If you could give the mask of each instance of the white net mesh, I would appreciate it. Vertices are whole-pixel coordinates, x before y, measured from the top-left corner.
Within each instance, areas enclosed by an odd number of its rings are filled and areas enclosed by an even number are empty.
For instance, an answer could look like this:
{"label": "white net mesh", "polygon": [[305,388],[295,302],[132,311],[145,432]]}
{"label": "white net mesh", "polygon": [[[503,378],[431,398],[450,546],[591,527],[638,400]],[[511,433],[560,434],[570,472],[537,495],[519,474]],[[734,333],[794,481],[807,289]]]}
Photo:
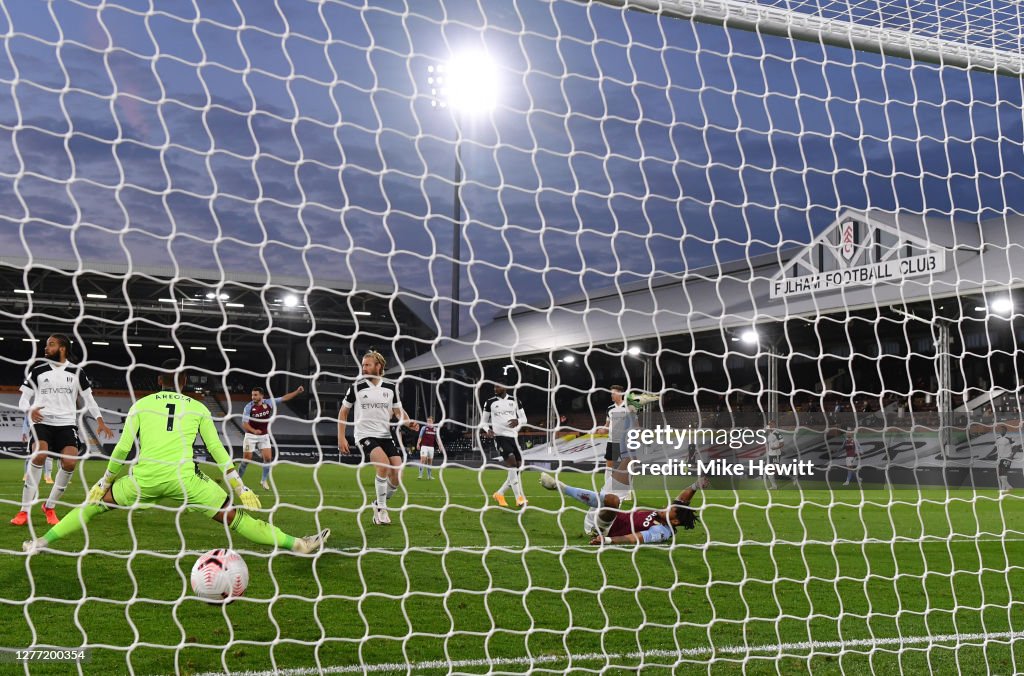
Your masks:
{"label": "white net mesh", "polygon": [[[85,2],[1,3],[0,108],[0,433],[5,457],[0,502],[20,524],[4,530],[3,659],[27,671],[46,658],[77,662],[78,672],[503,672],[636,669],[1011,673],[1020,669],[1020,510],[1019,317],[1015,310],[1024,171],[1019,4],[575,2]],[[120,436],[133,405],[158,388],[158,367],[170,357],[188,364],[186,389],[208,406],[219,433],[263,507],[224,525],[166,499],[153,507],[89,512],[83,504],[114,446],[83,399],[74,425],[91,460],[50,470],[23,465],[27,448],[56,455],[66,438],[25,422],[22,380],[36,403],[52,395],[33,370],[52,334],[68,334],[106,425]],[[352,454],[339,454],[337,415],[368,349],[380,349],[410,418],[437,421],[436,439],[397,429],[394,443],[408,452],[396,491],[369,460],[366,430],[348,425]],[[631,439],[647,465],[654,456],[728,465],[771,458],[812,467],[803,478],[720,477],[690,496],[691,477],[632,479],[622,473]],[[208,605],[193,594],[188,574],[201,553],[231,546],[247,561],[250,587],[233,605]],[[625,432],[701,429],[764,432],[769,419],[777,426],[756,442],[638,440]],[[276,401],[265,454],[251,408],[254,387]],[[333,531],[322,552],[293,555],[293,537]],[[206,438],[195,457],[217,487],[216,445]],[[481,431],[517,441],[526,471],[507,468],[508,446]],[[617,410],[614,388],[658,396]],[[666,506],[677,497],[699,511],[699,524],[687,530],[688,511]],[[50,531],[44,504],[66,519]],[[89,649],[84,662],[51,648]],[[25,555],[22,541],[54,536]],[[501,398],[505,383],[525,415]]]}

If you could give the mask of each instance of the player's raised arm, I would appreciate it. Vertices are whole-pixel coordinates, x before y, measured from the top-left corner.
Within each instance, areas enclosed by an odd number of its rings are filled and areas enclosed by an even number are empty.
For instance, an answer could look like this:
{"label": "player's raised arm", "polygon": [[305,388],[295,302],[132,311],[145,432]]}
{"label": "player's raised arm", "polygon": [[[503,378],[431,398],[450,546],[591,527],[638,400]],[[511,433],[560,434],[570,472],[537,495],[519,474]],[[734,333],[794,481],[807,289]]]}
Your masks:
{"label": "player's raised arm", "polygon": [[300,385],[293,391],[284,395],[281,397],[274,400],[275,405],[277,403],[290,401],[304,392],[304,387]]}

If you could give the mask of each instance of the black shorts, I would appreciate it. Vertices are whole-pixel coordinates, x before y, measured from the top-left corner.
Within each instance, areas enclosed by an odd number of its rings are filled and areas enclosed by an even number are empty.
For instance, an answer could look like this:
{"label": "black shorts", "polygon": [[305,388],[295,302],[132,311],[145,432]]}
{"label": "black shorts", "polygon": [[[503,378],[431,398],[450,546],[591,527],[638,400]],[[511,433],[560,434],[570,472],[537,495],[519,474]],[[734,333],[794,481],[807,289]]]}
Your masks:
{"label": "black shorts", "polygon": [[500,436],[495,436],[494,441],[499,454],[507,460],[510,456],[515,458],[518,463],[522,464],[522,455],[516,438]]}
{"label": "black shorts", "polygon": [[1002,459],[998,461],[997,476],[1005,476],[1009,474],[1011,466],[1011,459]]}
{"label": "black shorts", "polygon": [[67,447],[75,447],[79,453],[83,447],[79,439],[77,426],[58,426],[43,424],[36,424],[31,427],[33,438],[38,442],[46,443],[49,451],[58,453]]}
{"label": "black shorts", "polygon": [[604,457],[606,461],[611,461],[613,462],[618,460],[620,455],[619,446],[619,442],[609,442],[606,446],[605,456]]}
{"label": "black shorts", "polygon": [[371,453],[374,449],[379,447],[384,451],[388,458],[397,457],[402,458],[403,456],[401,452],[396,445],[393,438],[388,437],[382,438],[365,438],[357,441],[358,446],[362,449],[364,456],[368,459]]}

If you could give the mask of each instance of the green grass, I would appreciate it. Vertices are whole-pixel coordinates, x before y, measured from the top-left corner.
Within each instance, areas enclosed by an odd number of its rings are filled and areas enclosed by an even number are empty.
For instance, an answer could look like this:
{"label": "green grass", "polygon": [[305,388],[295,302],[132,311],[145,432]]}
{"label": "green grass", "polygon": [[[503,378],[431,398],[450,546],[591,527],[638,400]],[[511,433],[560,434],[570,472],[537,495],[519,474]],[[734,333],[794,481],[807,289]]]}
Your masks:
{"label": "green grass", "polygon": [[[534,669],[560,673],[575,669],[619,668],[666,674],[694,669],[709,673],[1011,673],[1024,670],[1024,637],[927,644],[929,635],[1024,632],[1024,496],[979,492],[789,491],[776,493],[711,491],[702,496],[704,528],[680,532],[674,546],[591,548],[582,533],[582,512],[540,488],[532,471],[524,476],[531,507],[521,511],[496,508],[486,499],[502,480],[502,473],[447,469],[440,480],[418,482],[410,469],[390,527],[372,527],[366,495],[372,490],[372,470],[331,466],[318,468],[281,466],[273,472],[280,503],[261,490],[268,516],[287,532],[300,536],[328,526],[333,532],[329,550],[316,559],[280,554],[236,538],[250,568],[251,582],[245,597],[223,608],[184,598],[196,552],[228,544],[224,527],[197,515],[158,509],[102,514],[89,525],[89,556],[78,556],[87,542],[82,534],[58,543],[58,551],[27,559],[19,550],[27,530],[0,525],[0,643],[8,647],[94,645],[87,673],[167,673],[509,658],[535,657]],[[0,498],[12,516],[20,493],[21,463],[0,462]],[[786,647],[781,654],[746,648],[813,641],[844,644]],[[85,495],[80,474],[65,497],[76,505]],[[641,492],[640,505],[664,506],[667,495]],[[528,663],[499,663],[498,671],[526,672]],[[34,666],[31,673],[65,673],[68,666]],[[486,665],[461,664],[454,671],[486,673]],[[98,477],[103,465],[91,461],[85,469],[90,480]],[[37,510],[33,526],[43,533],[46,523]],[[254,487],[259,476],[255,466],[246,477]],[[583,484],[591,478],[568,475],[571,482]],[[910,639],[902,651],[891,639]]]}

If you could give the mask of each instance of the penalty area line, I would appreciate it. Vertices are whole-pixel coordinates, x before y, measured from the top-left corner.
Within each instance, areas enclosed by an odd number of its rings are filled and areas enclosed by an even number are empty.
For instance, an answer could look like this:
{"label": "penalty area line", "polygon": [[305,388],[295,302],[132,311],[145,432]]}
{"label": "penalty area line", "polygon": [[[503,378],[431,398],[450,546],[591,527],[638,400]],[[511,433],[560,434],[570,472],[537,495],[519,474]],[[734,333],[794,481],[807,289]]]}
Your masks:
{"label": "penalty area line", "polygon": [[[673,650],[652,650],[622,653],[588,653],[561,655],[544,655],[507,658],[445,660],[399,663],[358,664],[284,669],[273,671],[250,671],[232,672],[239,676],[304,676],[318,674],[370,673],[398,671],[403,672],[441,669],[446,670],[488,666],[493,667],[521,665],[530,666],[561,663],[630,661],[666,658],[676,660],[696,658],[756,655],[785,655],[790,653],[845,651],[859,649],[894,648],[948,644],[976,644],[991,641],[1012,641],[1024,638],[1024,631],[1012,632],[973,633],[819,641],[794,642],[748,646],[700,647]],[[215,676],[213,671],[200,676]]]}

